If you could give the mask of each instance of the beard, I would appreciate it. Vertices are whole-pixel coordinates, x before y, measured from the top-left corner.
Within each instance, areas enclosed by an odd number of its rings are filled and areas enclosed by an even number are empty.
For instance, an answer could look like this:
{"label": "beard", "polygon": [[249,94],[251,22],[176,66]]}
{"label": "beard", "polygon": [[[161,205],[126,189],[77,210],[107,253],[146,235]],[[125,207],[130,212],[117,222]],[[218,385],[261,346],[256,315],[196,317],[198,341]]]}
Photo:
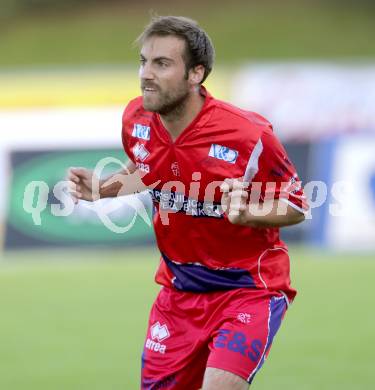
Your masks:
{"label": "beard", "polygon": [[143,98],[143,105],[145,110],[148,111],[155,112],[161,115],[165,116],[169,115],[183,111],[186,102],[190,94],[189,90],[187,85],[181,85],[173,90],[165,91],[161,90],[158,86],[149,86],[155,89],[155,92],[148,93],[144,90],[144,86],[142,84]]}

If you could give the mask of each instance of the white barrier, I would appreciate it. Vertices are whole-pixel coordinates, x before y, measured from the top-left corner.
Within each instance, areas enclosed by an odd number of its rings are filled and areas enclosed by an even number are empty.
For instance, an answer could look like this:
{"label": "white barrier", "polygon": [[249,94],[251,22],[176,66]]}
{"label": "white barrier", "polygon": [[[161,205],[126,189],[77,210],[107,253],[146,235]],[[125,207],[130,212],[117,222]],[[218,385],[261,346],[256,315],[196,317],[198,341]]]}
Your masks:
{"label": "white barrier", "polygon": [[13,110],[5,111],[0,111],[0,130],[1,134],[0,151],[0,221],[5,219],[6,197],[9,175],[8,163],[9,151],[16,150],[70,149],[109,148],[121,148],[121,119],[124,106],[118,106],[109,108],[63,109]]}
{"label": "white barrier", "polygon": [[242,107],[259,113],[272,122],[279,136],[284,140],[301,140],[314,141],[333,136],[344,134],[360,133],[364,131],[371,132],[375,137],[375,65],[370,63],[353,63],[308,62],[304,63],[256,63],[243,66],[233,79],[231,98],[234,103]]}

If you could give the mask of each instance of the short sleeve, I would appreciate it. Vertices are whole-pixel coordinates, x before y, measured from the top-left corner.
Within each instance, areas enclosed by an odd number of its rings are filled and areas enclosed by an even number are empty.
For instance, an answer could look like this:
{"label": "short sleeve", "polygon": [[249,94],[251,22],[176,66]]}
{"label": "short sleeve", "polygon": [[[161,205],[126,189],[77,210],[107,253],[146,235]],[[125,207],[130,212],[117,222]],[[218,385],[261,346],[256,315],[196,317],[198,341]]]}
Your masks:
{"label": "short sleeve", "polygon": [[258,170],[253,179],[250,189],[255,190],[257,187],[260,191],[260,198],[262,201],[272,199],[279,199],[287,203],[292,207],[304,214],[309,208],[306,197],[303,191],[302,183],[299,178],[295,168],[293,164],[290,160],[284,148],[271,129],[264,131],[257,145],[259,149]]}
{"label": "short sleeve", "polygon": [[129,145],[129,139],[128,141],[129,133],[128,135],[129,121],[129,108],[130,104],[128,104],[124,111],[123,115],[122,116],[122,131],[121,135],[122,139],[122,143],[124,150],[126,154],[133,163],[135,163],[135,159],[131,149]]}

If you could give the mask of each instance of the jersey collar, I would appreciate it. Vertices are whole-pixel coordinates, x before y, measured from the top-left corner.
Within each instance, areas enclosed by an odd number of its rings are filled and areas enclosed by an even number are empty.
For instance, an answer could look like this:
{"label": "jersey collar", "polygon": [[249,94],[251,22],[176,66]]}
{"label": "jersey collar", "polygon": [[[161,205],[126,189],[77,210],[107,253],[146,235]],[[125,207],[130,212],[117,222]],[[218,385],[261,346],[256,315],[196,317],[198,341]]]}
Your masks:
{"label": "jersey collar", "polygon": [[167,137],[170,142],[175,144],[181,142],[183,138],[189,134],[191,130],[194,130],[197,124],[201,119],[203,115],[207,112],[207,109],[213,99],[212,96],[202,84],[200,87],[200,94],[205,97],[203,105],[200,111],[190,124],[183,130],[177,138],[173,142],[168,130],[164,126],[160,118],[159,114],[156,114],[155,116],[158,126]]}

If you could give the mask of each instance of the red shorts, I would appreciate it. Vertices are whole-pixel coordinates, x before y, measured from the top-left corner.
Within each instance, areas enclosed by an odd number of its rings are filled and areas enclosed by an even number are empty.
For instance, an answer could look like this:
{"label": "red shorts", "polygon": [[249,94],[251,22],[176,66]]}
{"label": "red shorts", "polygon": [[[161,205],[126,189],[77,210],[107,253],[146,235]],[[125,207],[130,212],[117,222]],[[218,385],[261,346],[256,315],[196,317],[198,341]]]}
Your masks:
{"label": "red shorts", "polygon": [[183,292],[163,287],[160,292],[151,310],[147,334],[142,357],[142,378],[141,389],[146,390],[166,389],[183,390],[196,390],[201,388],[206,367],[212,367],[222,369],[240,376],[250,383],[262,365],[270,349],[274,336],[279,328],[287,307],[286,298],[281,294],[267,291],[242,288],[233,290],[198,294],[189,292]]}

